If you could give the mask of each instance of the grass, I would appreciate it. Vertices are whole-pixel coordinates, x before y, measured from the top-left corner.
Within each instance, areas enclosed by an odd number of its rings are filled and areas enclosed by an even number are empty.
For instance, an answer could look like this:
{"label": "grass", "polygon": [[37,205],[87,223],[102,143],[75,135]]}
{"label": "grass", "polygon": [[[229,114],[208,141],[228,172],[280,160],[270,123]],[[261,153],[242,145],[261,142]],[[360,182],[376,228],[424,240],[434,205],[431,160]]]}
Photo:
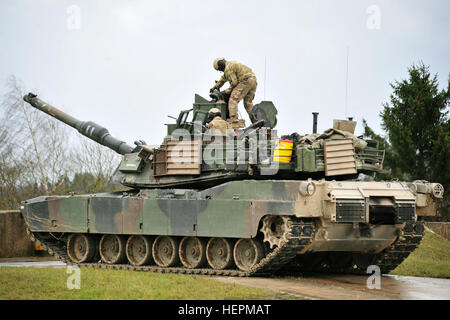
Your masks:
{"label": "grass", "polygon": [[[223,283],[206,277],[191,275],[163,274],[149,272],[123,271],[125,270],[81,269],[81,288],[72,290],[67,289],[67,280],[70,275],[66,273],[66,268],[32,268],[0,267],[0,299],[96,299],[147,299],[176,300],[185,299],[190,300],[215,299],[219,300],[232,299],[240,300],[249,299],[292,299],[293,296],[278,294],[272,291],[231,284]],[[450,278],[450,243],[445,239],[427,231],[419,247],[399,266],[390,274],[410,276]]]}
{"label": "grass", "polygon": [[81,269],[81,289],[69,290],[66,285],[69,276],[66,272],[66,268],[38,268],[28,267],[24,268],[6,267],[0,267],[0,299],[14,300],[19,299],[59,299],[106,299],[151,299],[176,300],[185,299],[189,300],[230,299],[292,299],[292,296],[278,294],[273,291],[253,288],[232,284],[223,283],[206,277],[190,275],[163,274],[148,272],[125,271],[123,270]]}
{"label": "grass", "polygon": [[447,240],[437,235],[427,231],[421,243],[417,249],[411,253],[409,257],[404,262],[391,272],[391,274],[407,276],[429,277],[450,278],[450,242]]}

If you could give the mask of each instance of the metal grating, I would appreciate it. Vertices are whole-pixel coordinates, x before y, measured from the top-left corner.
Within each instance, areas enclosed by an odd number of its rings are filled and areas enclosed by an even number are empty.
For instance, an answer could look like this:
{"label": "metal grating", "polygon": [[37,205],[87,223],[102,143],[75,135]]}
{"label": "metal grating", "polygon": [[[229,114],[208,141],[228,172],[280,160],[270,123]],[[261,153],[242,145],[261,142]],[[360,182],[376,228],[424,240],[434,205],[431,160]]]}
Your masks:
{"label": "metal grating", "polygon": [[364,200],[348,200],[344,201],[336,201],[336,222],[366,222],[365,204]]}
{"label": "metal grating", "polygon": [[415,215],[416,217],[415,208],[415,204],[413,203],[397,203],[397,208],[396,223],[411,222],[415,221]]}

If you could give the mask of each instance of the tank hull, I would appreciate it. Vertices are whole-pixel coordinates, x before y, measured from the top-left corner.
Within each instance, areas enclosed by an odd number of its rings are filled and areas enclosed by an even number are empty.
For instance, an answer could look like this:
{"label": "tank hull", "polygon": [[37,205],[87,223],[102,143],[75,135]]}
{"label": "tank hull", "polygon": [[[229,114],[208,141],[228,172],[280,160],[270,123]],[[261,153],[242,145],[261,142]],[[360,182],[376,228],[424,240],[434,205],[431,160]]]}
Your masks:
{"label": "tank hull", "polygon": [[[230,182],[200,191],[188,189],[146,189],[123,192],[68,196],[51,196],[34,198],[23,203],[22,212],[31,236],[64,261],[83,265],[135,268],[176,272],[193,272],[201,269],[206,274],[225,274],[232,269],[235,275],[245,275],[301,272],[307,269],[318,271],[323,269],[320,263],[312,265],[307,262],[325,258],[329,252],[346,254],[350,253],[370,255],[374,259],[404,240],[404,235],[417,228],[413,245],[401,254],[403,260],[417,245],[423,236],[423,229],[417,221],[415,196],[405,184],[399,183],[345,181],[346,182],[279,180],[247,180]],[[175,254],[175,260],[199,249],[191,259],[166,265],[149,261],[144,265],[138,265],[131,257],[121,259],[120,264],[102,257],[102,264],[91,263],[100,260],[97,253],[102,253],[102,243],[115,240],[120,247],[135,239],[147,239],[152,243],[160,241],[173,241],[167,245]],[[231,264],[224,268],[201,259],[203,269],[187,263],[200,254],[204,257],[217,241],[222,241],[229,246]],[[71,242],[84,240],[87,245],[92,242],[92,256],[88,259],[75,259],[69,254],[74,250]],[[254,256],[253,263],[244,257],[244,263],[239,263],[240,255],[250,250]],[[196,243],[191,249],[182,243]],[[158,246],[149,249],[157,254]],[[345,267],[342,272],[355,271]],[[311,257],[308,261],[304,261],[304,257]]]}

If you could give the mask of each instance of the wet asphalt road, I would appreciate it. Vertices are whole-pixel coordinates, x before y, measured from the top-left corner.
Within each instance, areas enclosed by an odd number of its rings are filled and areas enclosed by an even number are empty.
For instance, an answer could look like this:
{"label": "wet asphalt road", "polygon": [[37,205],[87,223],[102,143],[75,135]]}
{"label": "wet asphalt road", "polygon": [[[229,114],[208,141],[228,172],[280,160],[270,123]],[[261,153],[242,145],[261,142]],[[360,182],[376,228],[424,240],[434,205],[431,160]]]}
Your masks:
{"label": "wet asphalt road", "polygon": [[401,300],[405,299],[424,300],[446,300],[450,299],[450,279],[411,277],[388,275],[381,276],[380,283],[380,289],[368,289],[367,282],[369,276],[351,275],[311,274],[300,277],[266,278],[246,278],[216,277],[217,280],[230,283],[240,284],[263,289],[271,289],[280,292],[295,295],[300,298],[309,299],[346,300]]}
{"label": "wet asphalt road", "polygon": [[[275,290],[273,291],[294,295],[300,298],[308,299],[351,300],[395,300],[408,299],[427,300],[431,299],[440,300],[450,300],[450,279],[425,278],[417,277],[410,277],[390,275],[383,275],[380,280],[380,289],[368,289],[367,284],[368,276],[320,274],[310,274],[300,277],[265,278],[259,277],[246,278],[224,277],[213,277],[213,279],[224,282],[244,285],[257,288]],[[48,258],[35,258],[31,259],[0,259],[0,267],[65,267],[65,263],[53,260],[49,261]]]}

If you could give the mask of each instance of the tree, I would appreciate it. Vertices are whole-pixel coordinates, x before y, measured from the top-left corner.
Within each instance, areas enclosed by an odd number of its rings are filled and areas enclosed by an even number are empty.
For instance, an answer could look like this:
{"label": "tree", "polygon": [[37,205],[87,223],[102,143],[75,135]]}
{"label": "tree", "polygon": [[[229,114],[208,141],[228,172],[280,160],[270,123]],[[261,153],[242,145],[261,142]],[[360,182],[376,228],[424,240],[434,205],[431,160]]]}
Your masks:
{"label": "tree", "polygon": [[[108,179],[118,164],[120,157],[113,151],[81,136],[57,120],[30,106],[23,101],[23,96],[26,92],[22,83],[12,75],[7,82],[8,91],[4,96],[0,104],[0,210],[7,209],[17,209],[21,201],[45,194],[65,194],[69,192],[86,193],[116,190],[118,187],[108,185]],[[76,143],[75,134],[81,138],[80,143]]]}
{"label": "tree", "polygon": [[76,193],[92,193],[118,190],[121,188],[113,185],[108,185],[109,178],[120,163],[120,156],[115,152],[108,148],[90,140],[83,136],[79,135],[79,144],[77,148],[72,149],[70,157],[72,171],[77,173],[74,176],[71,186],[72,191]]}
{"label": "tree", "polygon": [[30,183],[38,183],[42,189],[42,194],[54,193],[54,190],[49,189],[50,184],[55,188],[60,177],[66,173],[67,148],[64,144],[68,139],[68,132],[66,128],[56,120],[29,106],[22,100],[25,93],[24,85],[18,80],[14,76],[10,76],[7,82],[8,91],[4,97],[2,104],[3,122],[3,127],[6,131],[6,144],[9,149],[9,153],[8,162],[10,166],[22,171],[20,178],[17,182],[19,184]]}
{"label": "tree", "polygon": [[[383,110],[380,114],[383,128],[387,133],[392,152],[391,164],[397,169],[396,174],[403,174],[405,178],[412,180],[418,179],[442,183],[446,189],[448,195],[450,184],[450,167],[449,163],[450,151],[450,127],[448,115],[448,110],[450,98],[450,77],[446,89],[439,91],[437,75],[431,76],[429,67],[422,64],[414,65],[408,69],[409,76],[408,80],[396,81],[391,85],[393,92],[390,97],[390,104],[385,102]],[[444,202],[448,202],[448,196]]]}

